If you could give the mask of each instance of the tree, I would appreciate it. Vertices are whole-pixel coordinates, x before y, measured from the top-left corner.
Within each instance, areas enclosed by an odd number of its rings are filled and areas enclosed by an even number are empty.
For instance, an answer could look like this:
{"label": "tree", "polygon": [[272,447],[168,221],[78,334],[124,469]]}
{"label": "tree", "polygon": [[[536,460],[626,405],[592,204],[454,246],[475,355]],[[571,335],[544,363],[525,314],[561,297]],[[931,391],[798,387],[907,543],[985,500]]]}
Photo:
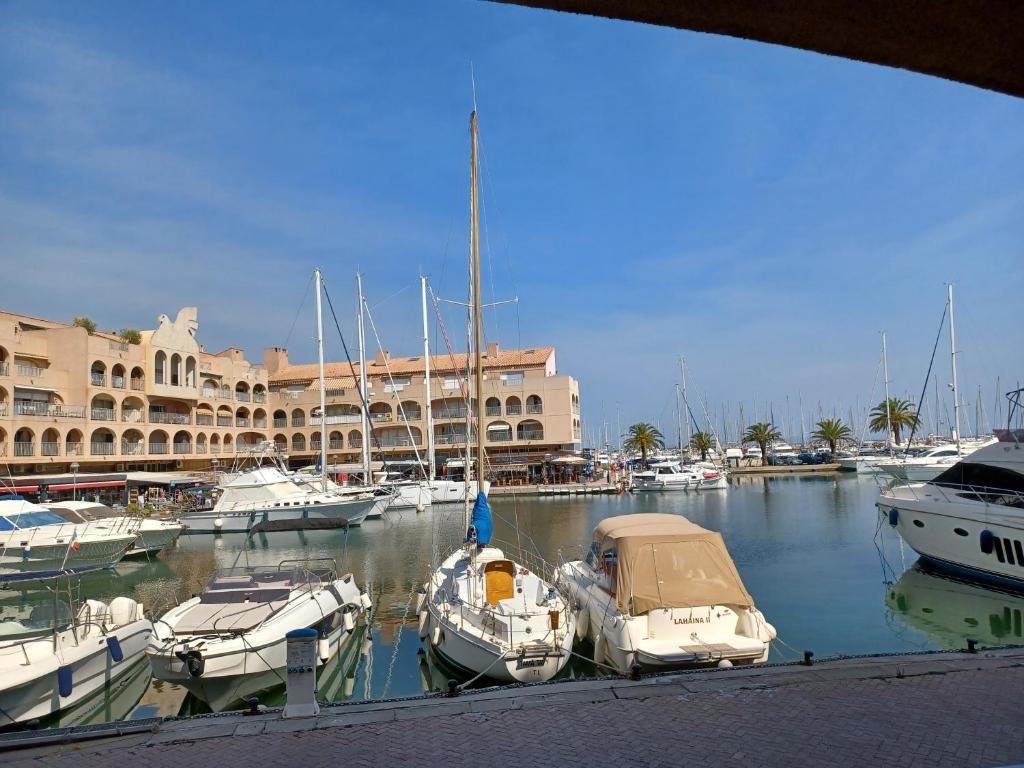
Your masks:
{"label": "tree", "polygon": [[89,335],[93,335],[96,331],[97,327],[95,322],[89,318],[84,316],[74,317],[72,324],[74,326],[80,327],[86,330]]}
{"label": "tree", "polygon": [[743,437],[742,442],[747,443],[753,442],[758,444],[760,448],[762,456],[762,466],[767,466],[768,462],[768,453],[767,449],[769,444],[774,441],[782,438],[781,434],[771,423],[756,423],[747,427],[747,430]]}
{"label": "tree", "polygon": [[831,452],[835,454],[838,443],[843,440],[849,440],[853,436],[850,427],[844,424],[841,419],[826,419],[818,422],[816,431],[811,434],[814,439],[822,440],[828,442]]}
{"label": "tree", "polygon": [[708,432],[698,431],[691,436],[690,445],[695,450],[700,451],[702,461],[707,461],[708,452],[714,448],[714,439]]}
{"label": "tree", "polygon": [[638,423],[630,426],[623,447],[626,451],[633,454],[640,453],[642,461],[645,465],[648,453],[664,448],[664,439],[662,434],[655,426],[648,423]]}
{"label": "tree", "polygon": [[895,444],[900,446],[902,429],[912,430],[918,426],[919,418],[915,405],[910,401],[892,397],[888,401],[884,400],[870,412],[869,428],[876,432],[888,432],[891,424],[891,430]]}
{"label": "tree", "polygon": [[142,339],[141,334],[138,330],[129,328],[120,329],[119,336],[127,344],[137,345],[141,344]]}

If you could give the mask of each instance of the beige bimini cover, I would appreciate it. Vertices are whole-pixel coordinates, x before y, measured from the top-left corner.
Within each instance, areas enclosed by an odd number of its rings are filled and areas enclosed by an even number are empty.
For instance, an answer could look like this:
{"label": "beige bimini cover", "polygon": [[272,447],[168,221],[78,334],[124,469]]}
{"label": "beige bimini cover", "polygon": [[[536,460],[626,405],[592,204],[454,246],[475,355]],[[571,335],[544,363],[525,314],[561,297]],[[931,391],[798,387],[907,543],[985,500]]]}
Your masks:
{"label": "beige bimini cover", "polygon": [[[666,514],[634,514],[608,518],[600,522],[592,535],[605,568],[615,570],[616,599],[620,610],[631,615],[640,615],[656,608],[682,608],[715,605],[751,607],[754,601],[745,588],[720,533],[703,529],[681,516]],[[615,555],[605,562],[605,554],[614,549]]]}

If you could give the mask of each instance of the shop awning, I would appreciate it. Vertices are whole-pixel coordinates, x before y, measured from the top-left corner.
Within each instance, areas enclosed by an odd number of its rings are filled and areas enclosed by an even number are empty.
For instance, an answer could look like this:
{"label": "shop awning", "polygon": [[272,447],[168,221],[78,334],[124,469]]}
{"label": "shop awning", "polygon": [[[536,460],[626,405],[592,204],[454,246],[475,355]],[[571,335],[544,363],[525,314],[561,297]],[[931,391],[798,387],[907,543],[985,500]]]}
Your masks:
{"label": "shop awning", "polygon": [[46,486],[48,491],[61,491],[104,488],[121,488],[126,486],[126,480],[113,480],[111,481],[86,481],[75,483],[64,483]]}

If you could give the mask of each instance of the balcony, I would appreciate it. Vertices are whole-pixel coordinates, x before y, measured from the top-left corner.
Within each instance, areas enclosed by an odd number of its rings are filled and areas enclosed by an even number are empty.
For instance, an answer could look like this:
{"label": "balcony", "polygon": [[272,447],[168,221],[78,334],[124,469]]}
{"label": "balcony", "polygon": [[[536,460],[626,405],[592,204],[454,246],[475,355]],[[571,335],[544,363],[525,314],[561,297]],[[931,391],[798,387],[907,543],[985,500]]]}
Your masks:
{"label": "balcony", "polygon": [[125,377],[121,376],[111,376],[111,385],[113,388],[124,389],[126,388],[126,381]]}
{"label": "balcony", "polygon": [[161,411],[150,411],[149,417],[150,423],[178,425],[187,425],[191,423],[190,415],[184,414]]}
{"label": "balcony", "polygon": [[253,428],[258,429],[266,429],[268,423],[266,419],[253,419]]}
{"label": "balcony", "polygon": [[435,436],[435,443],[439,445],[449,445],[466,444],[466,436],[463,434],[459,434],[441,434]]}
{"label": "balcony", "polygon": [[252,398],[253,403],[265,403],[267,399],[266,393],[259,392],[261,393],[253,393]]}
{"label": "balcony", "polygon": [[111,421],[115,420],[115,409],[106,407],[92,407],[90,410],[90,418],[95,421]]}
{"label": "balcony", "polygon": [[242,402],[250,402],[250,397],[249,393],[245,392],[235,392],[235,400]]}
{"label": "balcony", "polygon": [[498,442],[512,442],[512,434],[510,430],[504,431],[498,431],[489,431],[487,435],[487,442],[495,443]]}
{"label": "balcony", "polygon": [[111,351],[124,352],[128,352],[129,348],[128,342],[121,342],[110,340],[108,340],[108,349]]}
{"label": "balcony", "polygon": [[358,438],[353,438],[349,440],[349,449],[362,449],[362,439],[357,437]]}
{"label": "balcony", "polygon": [[298,418],[293,417],[292,422],[292,427],[301,427],[305,426],[305,421],[304,417],[296,417]]}
{"label": "balcony", "polygon": [[90,381],[92,386],[99,387],[106,387],[106,376],[102,373],[92,372],[90,376]]}
{"label": "balcony", "polygon": [[211,445],[210,448],[210,453],[213,454],[219,454],[221,453],[221,449],[219,445]]}
{"label": "balcony", "polygon": [[535,440],[544,440],[544,434],[542,430],[525,430],[518,433],[517,439],[526,441]]}
{"label": "balcony", "polygon": [[191,443],[177,442],[173,444],[173,450],[174,454],[179,455],[189,454],[192,453],[192,448]]}
{"label": "balcony", "polygon": [[[355,424],[361,422],[361,415],[357,413],[355,414],[328,414],[324,423],[327,425],[338,424]],[[318,415],[311,416],[309,422],[311,426],[317,426],[321,424],[321,417]]]}
{"label": "balcony", "polygon": [[275,428],[285,428],[288,426],[288,422],[287,418],[276,418],[272,421]]}
{"label": "balcony", "polygon": [[522,414],[522,405],[506,405],[506,415],[511,416],[518,416]]}
{"label": "balcony", "polygon": [[344,448],[344,440],[333,439],[335,440],[329,440],[328,445],[329,449],[334,450],[339,450]]}
{"label": "balcony", "polygon": [[219,390],[218,398],[227,399],[231,399],[233,394],[232,390],[228,387],[224,387]]}
{"label": "balcony", "polygon": [[384,448],[403,447],[408,447],[417,444],[419,444],[405,435],[403,436],[390,436],[379,440],[379,445]]}
{"label": "balcony", "polygon": [[486,406],[485,412],[487,416],[502,416],[502,410],[500,405],[496,406]]}
{"label": "balcony", "polygon": [[90,455],[97,456],[111,456],[116,454],[115,445],[113,442],[93,442],[90,446]]}
{"label": "balcony", "polygon": [[80,442],[67,442],[65,445],[65,456],[84,456],[84,443]]}
{"label": "balcony", "polygon": [[232,417],[228,416],[217,416],[216,421],[217,426],[224,427],[228,427],[232,426]]}
{"label": "balcony", "polygon": [[145,383],[143,378],[130,378],[130,389],[137,391],[143,391]]}
{"label": "balcony", "polygon": [[310,450],[317,452],[320,452],[322,448],[321,442],[315,440],[310,442]]}
{"label": "balcony", "polygon": [[9,376],[9,364],[6,362],[0,362],[0,376]]}
{"label": "balcony", "polygon": [[129,423],[143,423],[144,419],[144,412],[140,409],[122,408],[122,422]]}
{"label": "balcony", "polygon": [[542,404],[527,404],[526,409],[526,413],[535,415],[543,413],[543,408]]}
{"label": "balcony", "polygon": [[243,427],[248,428],[250,423],[248,418],[242,417],[237,417],[235,420],[235,427]]}
{"label": "balcony", "polygon": [[196,424],[200,426],[213,426],[214,422],[214,416],[211,414],[196,414]]}
{"label": "balcony", "polygon": [[197,444],[195,450],[195,454],[207,454],[207,446],[203,444]]}
{"label": "balcony", "polygon": [[422,419],[421,411],[416,410],[410,410],[403,412],[399,412],[398,416],[399,420],[404,422],[419,421]]}
{"label": "balcony", "polygon": [[149,443],[149,454],[154,455],[165,455],[169,453],[169,445],[166,443]]}
{"label": "balcony", "polygon": [[17,375],[32,378],[38,378],[43,376],[46,370],[30,364],[17,364],[16,367]]}
{"label": "balcony", "polygon": [[9,408],[7,402],[0,402],[0,416],[7,416]]}
{"label": "balcony", "polygon": [[132,442],[122,441],[122,454],[133,456],[145,455],[145,444],[141,442]]}
{"label": "balcony", "polygon": [[58,456],[59,454],[60,443],[54,442],[42,442],[40,445],[42,456]]}
{"label": "balcony", "polygon": [[35,455],[34,450],[34,444],[30,442],[14,442],[14,455],[17,457],[30,457]]}
{"label": "balcony", "polygon": [[463,419],[467,417],[469,411],[465,408],[443,408],[435,411],[433,416],[437,419]]}
{"label": "balcony", "polygon": [[371,413],[369,415],[370,421],[377,423],[386,423],[392,421],[392,415],[389,413]]}
{"label": "balcony", "polygon": [[14,403],[14,415],[32,416],[85,418],[85,406],[67,406],[62,404],[30,401],[16,401]]}

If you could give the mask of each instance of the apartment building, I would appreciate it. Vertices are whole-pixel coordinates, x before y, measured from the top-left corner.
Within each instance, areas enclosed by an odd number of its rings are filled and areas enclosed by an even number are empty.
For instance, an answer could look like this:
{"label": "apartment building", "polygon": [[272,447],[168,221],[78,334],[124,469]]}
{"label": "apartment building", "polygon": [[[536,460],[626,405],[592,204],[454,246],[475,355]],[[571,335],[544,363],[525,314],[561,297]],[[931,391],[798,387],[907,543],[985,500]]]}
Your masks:
{"label": "apartment building", "polygon": [[[291,365],[286,348],[267,348],[262,365],[249,363],[239,348],[210,353],[197,341],[197,308],[183,308],[173,320],[162,314],[155,329],[141,332],[140,344],[131,344],[112,333],[93,333],[72,325],[0,311],[0,462],[9,474],[227,468],[268,440],[287,453],[293,466],[310,464],[320,449],[321,429],[326,435],[331,464],[357,464],[363,447],[358,386],[347,362],[327,365],[326,414],[321,414],[317,365]],[[570,376],[558,375],[553,347],[503,351],[491,344],[485,357],[486,443],[492,463],[510,473],[536,471],[546,455],[580,447],[579,384]],[[369,411],[372,428],[367,436],[374,459],[425,459],[427,420],[425,366],[422,357],[393,357],[382,353],[367,365]],[[466,451],[466,358],[434,355],[431,364],[431,409],[439,464]]]}

